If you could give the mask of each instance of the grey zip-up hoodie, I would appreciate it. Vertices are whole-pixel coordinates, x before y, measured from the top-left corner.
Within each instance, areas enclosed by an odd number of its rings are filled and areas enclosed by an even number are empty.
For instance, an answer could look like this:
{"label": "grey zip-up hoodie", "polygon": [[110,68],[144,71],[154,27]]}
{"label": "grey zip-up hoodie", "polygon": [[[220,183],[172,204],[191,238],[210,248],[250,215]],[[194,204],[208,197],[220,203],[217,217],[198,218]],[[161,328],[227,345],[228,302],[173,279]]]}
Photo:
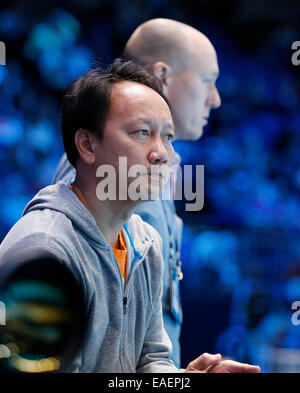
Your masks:
{"label": "grey zip-up hoodie", "polygon": [[138,216],[133,214],[124,227],[123,231],[128,252],[128,261],[132,269],[124,284],[118,264],[111,247],[100,231],[93,216],[84,206],[73,192],[65,185],[61,183],[42,189],[26,207],[22,217],[10,231],[0,246],[0,257],[1,265],[9,262],[12,254],[46,251],[71,269],[84,291],[88,322],[88,329],[78,355],[68,371],[80,372],[180,372],[169,359],[171,343],[163,327],[161,298],[162,286],[163,264],[161,250],[161,239],[156,231]]}

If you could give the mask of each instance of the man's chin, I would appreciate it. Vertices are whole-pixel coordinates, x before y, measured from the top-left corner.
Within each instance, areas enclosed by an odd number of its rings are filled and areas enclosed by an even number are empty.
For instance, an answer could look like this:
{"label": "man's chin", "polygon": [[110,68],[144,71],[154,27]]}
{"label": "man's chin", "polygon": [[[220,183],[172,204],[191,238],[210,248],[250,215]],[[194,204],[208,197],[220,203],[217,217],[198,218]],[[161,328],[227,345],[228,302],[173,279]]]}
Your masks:
{"label": "man's chin", "polygon": [[151,201],[160,199],[162,192],[163,187],[162,186],[161,181],[160,184],[156,183],[151,183],[149,184],[148,193],[148,200]]}
{"label": "man's chin", "polygon": [[153,182],[149,181],[137,189],[129,190],[128,193],[128,199],[132,201],[137,202],[151,201],[160,199],[162,192],[163,187],[162,186],[161,182]]}
{"label": "man's chin", "polygon": [[203,134],[203,128],[202,126],[198,126],[198,127],[189,128],[181,131],[182,132],[176,132],[176,139],[178,139],[190,141],[195,141],[201,138]]}

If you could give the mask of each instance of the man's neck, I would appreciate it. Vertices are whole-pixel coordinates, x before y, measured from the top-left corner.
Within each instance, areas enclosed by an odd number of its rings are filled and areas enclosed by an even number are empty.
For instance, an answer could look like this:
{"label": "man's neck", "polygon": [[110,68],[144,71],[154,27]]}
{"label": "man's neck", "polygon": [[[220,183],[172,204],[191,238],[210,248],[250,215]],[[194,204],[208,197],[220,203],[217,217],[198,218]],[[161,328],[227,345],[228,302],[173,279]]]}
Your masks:
{"label": "man's neck", "polygon": [[119,200],[111,201],[110,200],[100,201],[96,195],[96,187],[88,186],[86,185],[90,183],[81,182],[77,177],[72,187],[72,190],[77,196],[82,203],[90,212],[94,217],[99,228],[105,238],[112,247],[117,248],[119,243],[118,236],[124,224],[130,217],[134,210],[135,206],[129,205],[127,201],[117,201]]}

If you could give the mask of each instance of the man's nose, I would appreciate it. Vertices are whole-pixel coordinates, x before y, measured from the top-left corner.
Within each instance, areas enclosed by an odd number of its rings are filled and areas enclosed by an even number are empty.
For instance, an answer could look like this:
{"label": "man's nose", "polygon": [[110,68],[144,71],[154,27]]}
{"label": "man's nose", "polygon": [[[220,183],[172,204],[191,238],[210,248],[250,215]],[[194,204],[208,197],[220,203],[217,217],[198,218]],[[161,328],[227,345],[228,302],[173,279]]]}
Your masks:
{"label": "man's nose", "polygon": [[149,154],[149,161],[153,164],[164,164],[168,163],[169,157],[168,151],[167,150],[160,137],[157,137],[153,143],[151,150]]}
{"label": "man's nose", "polygon": [[220,107],[221,105],[221,100],[217,87],[214,85],[211,89],[209,93],[209,95],[207,99],[206,105],[212,107],[210,108],[216,109]]}

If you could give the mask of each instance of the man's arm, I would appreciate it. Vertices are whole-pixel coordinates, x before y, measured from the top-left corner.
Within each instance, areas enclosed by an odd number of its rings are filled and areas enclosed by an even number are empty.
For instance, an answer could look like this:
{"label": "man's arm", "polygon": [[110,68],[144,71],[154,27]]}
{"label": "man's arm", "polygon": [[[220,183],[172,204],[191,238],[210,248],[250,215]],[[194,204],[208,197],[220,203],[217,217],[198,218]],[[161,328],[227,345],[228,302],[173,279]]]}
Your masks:
{"label": "man's arm", "polygon": [[191,362],[185,370],[177,368],[168,358],[171,347],[171,343],[162,325],[162,319],[161,302],[159,298],[158,300],[146,334],[143,348],[137,367],[137,372],[142,373],[227,373],[256,373],[260,372],[260,367],[230,360],[222,360],[222,356],[219,354],[214,355],[206,353],[203,354]]}
{"label": "man's arm", "polygon": [[176,368],[173,362],[169,359],[172,348],[171,342],[163,326],[162,311],[162,305],[161,300],[162,290],[161,290],[151,317],[145,337],[141,355],[140,356],[137,366],[137,372],[142,373],[170,373],[183,372],[183,370]]}

